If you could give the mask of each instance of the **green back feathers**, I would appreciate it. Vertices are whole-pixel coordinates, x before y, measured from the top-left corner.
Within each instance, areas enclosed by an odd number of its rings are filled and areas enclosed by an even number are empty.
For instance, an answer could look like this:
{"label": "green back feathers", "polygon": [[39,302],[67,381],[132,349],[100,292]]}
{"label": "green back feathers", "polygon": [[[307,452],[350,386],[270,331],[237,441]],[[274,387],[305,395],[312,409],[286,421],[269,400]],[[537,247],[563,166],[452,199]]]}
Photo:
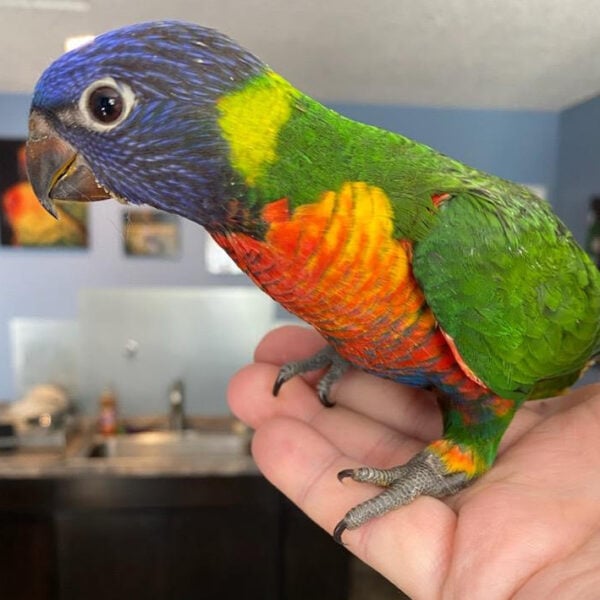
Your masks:
{"label": "green back feathers", "polygon": [[424,290],[428,302],[445,332],[452,338],[463,360],[494,392],[506,398],[521,399],[544,397],[558,393],[575,381],[591,356],[600,337],[600,277],[597,270],[569,233],[553,214],[548,205],[519,186],[506,182],[503,187],[492,187],[489,196],[467,193],[457,196],[444,207],[430,234],[415,250],[414,271]]}

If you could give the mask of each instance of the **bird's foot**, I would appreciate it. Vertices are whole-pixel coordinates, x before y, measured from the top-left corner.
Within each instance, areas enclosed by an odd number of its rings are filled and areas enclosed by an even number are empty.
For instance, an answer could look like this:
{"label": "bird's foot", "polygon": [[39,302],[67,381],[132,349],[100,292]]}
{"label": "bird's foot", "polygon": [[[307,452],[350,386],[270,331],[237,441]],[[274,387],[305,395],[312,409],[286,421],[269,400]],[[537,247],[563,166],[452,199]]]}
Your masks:
{"label": "bird's foot", "polygon": [[276,397],[282,385],[296,375],[328,367],[327,371],[317,384],[316,388],[319,399],[324,406],[329,407],[335,405],[330,400],[330,392],[332,385],[350,368],[350,363],[337,354],[331,346],[327,346],[307,359],[287,363],[282,366],[278,374],[273,387],[273,393]]}
{"label": "bird's foot", "polygon": [[383,515],[400,506],[407,505],[420,496],[424,495],[439,498],[451,495],[468,486],[475,478],[475,461],[470,450],[465,450],[460,446],[448,440],[439,440],[426,448],[405,464],[388,469],[365,467],[343,470],[337,475],[341,482],[348,477],[354,481],[371,483],[385,488],[380,494],[352,508],[336,526],[332,535],[338,543],[342,543],[342,535],[345,530],[355,529],[372,519]]}

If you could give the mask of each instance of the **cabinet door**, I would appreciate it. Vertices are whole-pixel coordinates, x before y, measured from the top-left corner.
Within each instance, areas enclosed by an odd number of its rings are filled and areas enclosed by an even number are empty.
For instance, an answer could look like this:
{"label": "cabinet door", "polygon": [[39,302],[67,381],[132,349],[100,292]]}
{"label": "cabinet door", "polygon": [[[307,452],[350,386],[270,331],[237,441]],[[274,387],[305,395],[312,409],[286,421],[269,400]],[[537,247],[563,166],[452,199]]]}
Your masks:
{"label": "cabinet door", "polygon": [[286,499],[282,498],[283,521],[283,565],[285,600],[347,600],[349,592],[349,553],[344,547],[336,543],[330,535],[307,518],[302,512]]}
{"label": "cabinet door", "polygon": [[43,516],[3,513],[0,518],[0,597],[15,600],[54,600],[56,587],[54,563],[54,550],[51,518]]}
{"label": "cabinet door", "polygon": [[62,514],[57,519],[60,600],[123,598],[129,600],[182,600],[203,598],[265,600],[279,598],[277,520],[270,516],[243,508],[203,507],[202,510],[183,509],[95,511],[89,514],[74,512]]}

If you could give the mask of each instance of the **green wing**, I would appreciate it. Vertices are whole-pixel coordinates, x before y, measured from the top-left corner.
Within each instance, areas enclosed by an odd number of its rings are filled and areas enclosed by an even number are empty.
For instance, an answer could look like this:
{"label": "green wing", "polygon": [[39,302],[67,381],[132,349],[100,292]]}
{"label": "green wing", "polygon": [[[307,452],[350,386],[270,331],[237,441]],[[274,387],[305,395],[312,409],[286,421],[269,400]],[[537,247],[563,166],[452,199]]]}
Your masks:
{"label": "green wing", "polygon": [[494,179],[490,188],[471,190],[456,194],[440,207],[439,217],[427,236],[415,246],[414,272],[441,327],[452,339],[464,363],[489,387],[500,396],[515,399],[546,397],[557,393],[575,381],[591,357],[600,350],[600,277],[598,271],[546,203],[529,192],[525,187]]}

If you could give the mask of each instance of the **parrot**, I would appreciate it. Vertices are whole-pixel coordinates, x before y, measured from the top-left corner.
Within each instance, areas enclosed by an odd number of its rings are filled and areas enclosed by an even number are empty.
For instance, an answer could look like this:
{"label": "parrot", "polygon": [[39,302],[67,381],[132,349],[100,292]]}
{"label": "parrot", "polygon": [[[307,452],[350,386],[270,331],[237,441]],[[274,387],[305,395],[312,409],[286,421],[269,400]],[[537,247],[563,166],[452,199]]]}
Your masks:
{"label": "parrot", "polygon": [[446,498],[468,486],[492,468],[501,438],[523,402],[556,396],[572,385],[600,353],[600,276],[598,270],[548,204],[526,187],[478,170],[403,135],[346,118],[299,90],[260,59],[220,31],[194,24],[169,20],[132,24],[97,36],[93,41],[57,58],[39,77],[31,102],[27,156],[29,176],[41,204],[53,215],[56,200],[91,201],[113,198],[132,205],[145,204],[199,223],[261,290],[320,333],[327,345],[314,355],[283,365],[273,386],[274,395],[292,377],[310,371],[322,371],[315,393],[325,406],[332,406],[332,387],[349,368],[434,392],[442,415],[443,432],[406,463],[383,468],[366,465],[341,471],[337,477],[381,487],[377,494],[347,511],[332,533],[339,543],[344,533],[424,496]]}

